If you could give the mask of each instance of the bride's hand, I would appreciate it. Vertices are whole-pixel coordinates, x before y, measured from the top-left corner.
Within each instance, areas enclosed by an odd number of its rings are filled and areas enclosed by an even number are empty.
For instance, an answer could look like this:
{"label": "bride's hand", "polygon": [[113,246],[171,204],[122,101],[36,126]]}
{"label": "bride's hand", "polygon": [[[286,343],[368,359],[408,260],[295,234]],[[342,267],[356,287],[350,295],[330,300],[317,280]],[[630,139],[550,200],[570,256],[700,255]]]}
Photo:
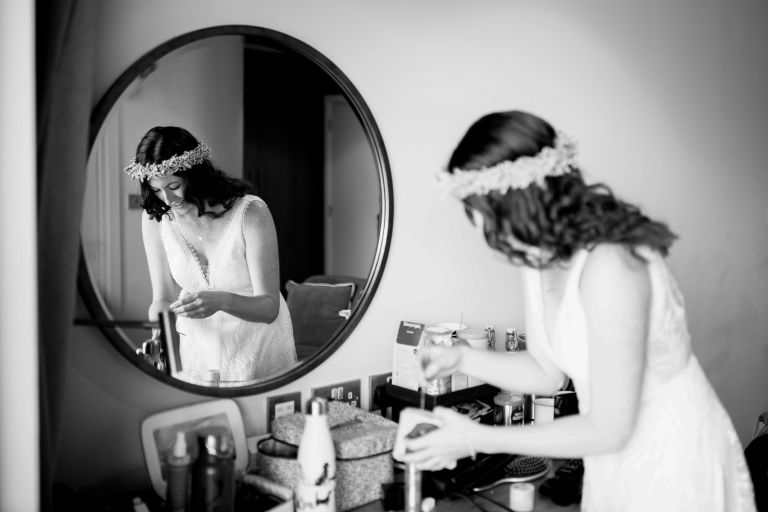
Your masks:
{"label": "bride's hand", "polygon": [[225,292],[204,290],[185,294],[176,301],[170,304],[170,308],[176,315],[198,319],[206,318],[217,312],[222,310],[225,298]]}
{"label": "bride's hand", "polygon": [[455,346],[450,348],[444,347],[430,347],[424,348],[419,351],[419,356],[421,372],[421,378],[424,383],[436,378],[448,376],[460,370],[460,366],[463,358],[464,347]]}
{"label": "bride's hand", "polygon": [[402,457],[403,462],[415,464],[418,469],[432,471],[455,468],[457,459],[476,455],[475,447],[478,434],[478,424],[449,408],[441,407],[436,407],[433,412],[440,425],[437,429],[414,439],[406,439],[405,444],[406,453]]}

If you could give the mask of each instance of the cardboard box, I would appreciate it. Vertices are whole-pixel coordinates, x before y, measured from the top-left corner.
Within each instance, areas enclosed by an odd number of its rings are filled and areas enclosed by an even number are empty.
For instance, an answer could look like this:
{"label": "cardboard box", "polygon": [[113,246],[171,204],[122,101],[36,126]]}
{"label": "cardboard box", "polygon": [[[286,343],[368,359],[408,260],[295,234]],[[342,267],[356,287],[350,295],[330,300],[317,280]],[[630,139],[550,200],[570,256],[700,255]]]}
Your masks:
{"label": "cardboard box", "polygon": [[407,389],[415,390],[419,390],[419,367],[418,350],[421,345],[424,334],[425,324],[406,321],[401,321],[399,327],[395,343],[393,349],[393,358],[392,383]]}
{"label": "cardboard box", "polygon": [[451,391],[457,391],[466,389],[470,387],[468,382],[470,378],[465,374],[459,372],[455,372],[455,373],[451,375]]}

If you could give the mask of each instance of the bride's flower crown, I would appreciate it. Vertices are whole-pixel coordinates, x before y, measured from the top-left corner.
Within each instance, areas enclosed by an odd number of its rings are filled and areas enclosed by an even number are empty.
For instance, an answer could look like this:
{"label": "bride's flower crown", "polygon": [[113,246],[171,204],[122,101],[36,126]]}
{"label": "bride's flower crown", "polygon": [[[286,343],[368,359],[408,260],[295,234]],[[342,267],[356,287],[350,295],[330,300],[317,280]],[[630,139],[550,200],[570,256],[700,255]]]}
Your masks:
{"label": "bride's flower crown", "polygon": [[555,146],[543,148],[537,155],[520,157],[513,161],[505,160],[493,166],[479,169],[463,170],[456,167],[452,172],[442,171],[437,176],[439,184],[443,190],[452,194],[459,199],[463,199],[472,195],[485,195],[492,191],[496,191],[504,194],[510,189],[524,189],[534,183],[543,186],[545,177],[562,175],[567,173],[577,166],[576,161],[576,144],[570,137],[563,133],[558,131],[556,135]]}
{"label": "bride's flower crown", "polygon": [[137,179],[144,181],[159,177],[170,176],[180,171],[189,169],[193,166],[201,163],[207,159],[211,159],[212,153],[209,147],[201,142],[193,149],[185,152],[179,155],[175,155],[158,163],[148,164],[138,164],[134,158],[124,170],[133,180]]}

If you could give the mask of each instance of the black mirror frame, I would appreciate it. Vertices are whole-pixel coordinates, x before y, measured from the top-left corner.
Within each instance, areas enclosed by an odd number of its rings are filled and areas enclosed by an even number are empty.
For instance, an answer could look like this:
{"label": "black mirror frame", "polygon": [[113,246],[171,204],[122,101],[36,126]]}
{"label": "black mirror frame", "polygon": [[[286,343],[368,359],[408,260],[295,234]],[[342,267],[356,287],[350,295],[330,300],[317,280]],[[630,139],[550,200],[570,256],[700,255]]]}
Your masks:
{"label": "black mirror frame", "polygon": [[103,123],[111,109],[128,86],[157,60],[174,50],[189,43],[205,38],[224,35],[244,35],[267,46],[300,54],[325,71],[338,85],[355,112],[369,140],[378,171],[381,206],[381,220],[377,248],[362,298],[341,330],[313,356],[288,372],[252,384],[239,387],[207,387],[193,384],[173,378],[157,370],[134,352],[119,328],[108,324],[113,319],[94,285],[81,245],[78,278],[78,290],[91,319],[91,324],[96,325],[115,347],[134,365],[156,379],[178,389],[199,394],[218,397],[247,396],[266,392],[285,385],[313,370],[334,353],[349,336],[367,309],[382,277],[390,246],[394,206],[391,171],[381,134],[370,110],[357,89],[340,69],[322,54],[305,43],[286,34],[262,27],[243,25],[223,25],[193,31],[173,38],[146,53],[119,76],[94,108],[90,119],[89,152]]}

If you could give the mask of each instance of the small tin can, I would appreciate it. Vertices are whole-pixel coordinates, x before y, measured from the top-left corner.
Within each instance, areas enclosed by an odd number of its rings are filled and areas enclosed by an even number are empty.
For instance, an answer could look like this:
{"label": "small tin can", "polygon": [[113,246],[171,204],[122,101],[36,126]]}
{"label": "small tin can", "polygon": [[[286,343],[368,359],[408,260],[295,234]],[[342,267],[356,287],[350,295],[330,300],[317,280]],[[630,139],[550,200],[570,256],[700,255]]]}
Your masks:
{"label": "small tin can", "polygon": [[514,328],[509,328],[506,330],[505,347],[505,352],[515,352],[519,350],[519,342],[517,333]]}
{"label": "small tin can", "polygon": [[220,371],[217,369],[209,369],[205,371],[204,378],[206,385],[211,386],[219,386],[220,380]]}
{"label": "small tin can", "polygon": [[489,350],[494,351],[496,350],[495,343],[496,339],[495,328],[493,325],[489,325],[485,327],[488,334],[488,346]]}
{"label": "small tin can", "polygon": [[501,392],[494,397],[495,413],[495,424],[506,426],[518,425],[522,426],[524,423],[524,399],[522,395],[514,394],[507,392]]}

